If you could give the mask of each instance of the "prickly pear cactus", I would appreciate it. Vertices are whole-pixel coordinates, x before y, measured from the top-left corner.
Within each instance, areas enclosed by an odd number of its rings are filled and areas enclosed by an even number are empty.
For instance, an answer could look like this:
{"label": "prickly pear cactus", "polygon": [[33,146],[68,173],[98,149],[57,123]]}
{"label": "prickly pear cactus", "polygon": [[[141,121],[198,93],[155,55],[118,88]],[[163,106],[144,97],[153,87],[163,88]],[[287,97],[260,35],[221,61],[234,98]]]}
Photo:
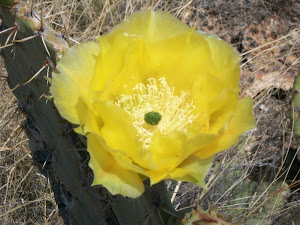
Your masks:
{"label": "prickly pear cactus", "polygon": [[54,192],[60,215],[66,224],[90,224],[131,225],[150,224],[154,225],[165,224],[180,224],[180,213],[174,211],[163,182],[150,188],[138,199],[129,199],[118,196],[113,196],[102,187],[94,188],[90,186],[93,174],[87,165],[89,158],[86,148],[85,140],[73,131],[73,126],[60,117],[52,101],[49,101],[49,79],[60,56],[70,47],[62,34],[57,33],[42,19],[32,11],[25,1],[4,0],[0,2],[0,17],[1,27],[0,42],[3,56],[8,74],[7,82],[19,101],[19,107],[27,117],[24,126],[28,136],[35,164],[49,178]]}
{"label": "prickly pear cactus", "polygon": [[2,0],[2,2],[0,4],[3,6],[9,6],[14,4],[14,0]]}
{"label": "prickly pear cactus", "polygon": [[299,74],[297,78],[295,81],[293,90],[294,92],[294,96],[292,102],[292,110],[291,114],[293,121],[294,132],[300,139],[300,76]]}

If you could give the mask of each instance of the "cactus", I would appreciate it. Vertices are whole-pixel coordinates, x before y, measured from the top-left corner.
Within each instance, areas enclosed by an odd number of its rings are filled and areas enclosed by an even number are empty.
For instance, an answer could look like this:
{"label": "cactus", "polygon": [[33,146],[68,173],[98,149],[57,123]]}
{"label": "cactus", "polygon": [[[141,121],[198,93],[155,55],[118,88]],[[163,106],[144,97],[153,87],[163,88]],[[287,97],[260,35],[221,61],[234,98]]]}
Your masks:
{"label": "cactus", "polygon": [[[59,57],[69,46],[63,35],[56,32],[44,21],[32,12],[25,1],[6,0],[0,2],[0,15],[2,19],[0,39],[2,54],[8,74],[7,80],[19,102],[19,108],[26,116],[24,127],[28,136],[35,165],[49,178],[61,216],[66,224],[112,224],[129,225],[151,224],[155,225],[164,224],[181,224],[182,213],[174,210],[170,202],[164,183],[160,183],[150,188],[138,199],[130,199],[119,196],[113,196],[102,187],[91,187],[92,177],[92,172],[87,165],[89,158],[87,151],[81,151],[87,147],[84,138],[73,132],[73,126],[60,117],[52,101],[47,97],[49,93],[49,79]],[[146,180],[145,187],[149,186]]]}
{"label": "cactus", "polygon": [[2,0],[2,2],[0,4],[3,6],[10,6],[14,4],[14,0]]}
{"label": "cactus", "polygon": [[292,106],[291,116],[293,120],[294,133],[298,136],[299,139],[300,133],[300,78],[299,74],[297,78],[295,81],[293,89],[294,93],[294,96],[292,102]]}

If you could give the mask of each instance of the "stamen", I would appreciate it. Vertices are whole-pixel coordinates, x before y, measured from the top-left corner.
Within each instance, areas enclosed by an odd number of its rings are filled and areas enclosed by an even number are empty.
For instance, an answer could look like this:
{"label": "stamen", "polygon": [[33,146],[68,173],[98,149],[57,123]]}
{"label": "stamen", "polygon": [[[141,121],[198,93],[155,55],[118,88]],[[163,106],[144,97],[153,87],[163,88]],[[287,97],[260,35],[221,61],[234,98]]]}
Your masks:
{"label": "stamen", "polygon": [[145,149],[150,145],[154,130],[157,130],[163,134],[167,134],[175,130],[187,132],[187,126],[193,122],[198,115],[193,114],[195,107],[192,100],[189,100],[187,93],[181,91],[180,95],[175,95],[174,87],[170,88],[167,83],[165,78],[160,78],[158,84],[155,78],[149,78],[147,84],[139,83],[132,90],[133,94],[129,95],[121,95],[120,98],[117,98],[115,104],[125,110],[131,117],[133,121],[133,125],[137,128],[139,141],[143,142]]}

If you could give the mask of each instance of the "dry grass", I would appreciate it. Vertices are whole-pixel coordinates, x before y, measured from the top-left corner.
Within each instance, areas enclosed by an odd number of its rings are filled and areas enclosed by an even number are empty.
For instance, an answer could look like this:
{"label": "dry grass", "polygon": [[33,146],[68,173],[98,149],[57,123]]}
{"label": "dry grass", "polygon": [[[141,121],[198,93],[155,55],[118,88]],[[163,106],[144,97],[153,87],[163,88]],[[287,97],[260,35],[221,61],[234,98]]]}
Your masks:
{"label": "dry grass", "polygon": [[[107,0],[103,1],[89,0],[72,0],[50,1],[32,0],[33,9],[42,14],[53,27],[67,36],[72,45],[107,33],[110,29],[135,11],[145,9],[160,9],[168,11],[191,26],[211,33],[215,33],[234,46],[244,57],[241,63],[242,71],[241,86],[244,94],[250,90],[254,79],[263,74],[278,72],[289,81],[299,73],[299,15],[300,5],[295,1],[265,1],[259,0],[243,1],[223,1],[155,0],[151,1],[135,0]],[[180,185],[173,202],[176,208],[183,208],[197,202],[204,208],[215,206],[225,215],[232,216],[234,221],[241,221],[245,224],[291,224],[296,214],[295,210],[300,204],[299,187],[287,188],[299,181],[297,154],[299,150],[292,133],[292,122],[289,118],[290,109],[291,91],[270,87],[253,94],[255,101],[254,111],[257,119],[257,129],[246,133],[237,145],[224,153],[217,156],[214,166],[208,178],[208,190],[202,190],[195,185],[184,183]],[[5,82],[6,73],[1,66],[0,139],[0,218],[1,224],[59,224],[58,212],[48,181],[32,164],[26,136],[21,126],[24,117],[18,109],[18,105]],[[169,189],[173,191],[177,183],[169,181]]]}

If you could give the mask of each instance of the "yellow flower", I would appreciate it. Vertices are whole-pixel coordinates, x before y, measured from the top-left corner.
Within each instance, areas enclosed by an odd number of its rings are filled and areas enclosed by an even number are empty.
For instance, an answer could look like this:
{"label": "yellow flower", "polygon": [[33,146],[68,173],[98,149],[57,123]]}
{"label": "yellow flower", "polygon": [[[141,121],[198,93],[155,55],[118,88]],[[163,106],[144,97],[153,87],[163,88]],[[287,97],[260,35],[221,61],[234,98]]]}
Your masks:
{"label": "yellow flower", "polygon": [[71,123],[80,125],[75,131],[86,136],[90,158],[89,165],[94,173],[94,185],[103,184],[111,193],[132,197],[139,197],[144,191],[143,180],[149,176],[152,185],[164,179],[170,179],[193,182],[203,187],[204,179],[208,172],[215,154],[233,145],[241,134],[255,125],[252,113],[252,101],[249,97],[239,100],[239,57],[234,52],[233,48],[220,39],[189,27],[166,12],[143,11],[134,14],[111,30],[108,34],[98,38],[97,42],[90,41],[73,47],[62,57],[57,66],[57,72],[53,74],[51,91],[60,114]]}

